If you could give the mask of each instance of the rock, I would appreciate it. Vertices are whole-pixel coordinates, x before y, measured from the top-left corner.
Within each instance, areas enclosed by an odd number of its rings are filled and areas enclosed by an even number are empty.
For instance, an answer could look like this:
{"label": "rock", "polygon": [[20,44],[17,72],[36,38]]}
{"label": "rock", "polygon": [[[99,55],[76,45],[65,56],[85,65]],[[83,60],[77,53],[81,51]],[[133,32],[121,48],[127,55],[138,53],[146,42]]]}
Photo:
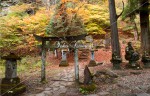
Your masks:
{"label": "rock", "polygon": [[96,94],[91,94],[89,95],[85,95],[88,96],[100,96]]}
{"label": "rock", "polygon": [[53,93],[50,91],[44,91],[43,93],[47,96],[48,94],[48,96],[52,96]]}
{"label": "rock", "polygon": [[109,92],[99,92],[98,95],[101,96],[109,96]]}
{"label": "rock", "polygon": [[102,83],[100,82],[109,83],[114,83],[117,81],[115,80],[118,76],[118,75],[109,69],[102,69],[104,70],[97,71],[95,75],[94,76],[93,81],[96,83]]}
{"label": "rock", "polygon": [[48,91],[52,89],[53,88],[45,88],[45,91]]}
{"label": "rock", "polygon": [[84,75],[84,84],[87,85],[92,83],[92,76],[90,71],[87,65],[85,66]]}
{"label": "rock", "polygon": [[97,71],[95,75],[96,76],[98,76],[102,74],[109,75],[111,77],[117,78],[119,76],[111,70],[109,69],[102,69],[104,70]]}
{"label": "rock", "polygon": [[141,74],[141,72],[129,72],[132,74],[137,75]]}
{"label": "rock", "polygon": [[150,93],[150,86],[147,91],[147,93]]}
{"label": "rock", "polygon": [[56,87],[52,89],[54,90],[52,91],[55,91],[60,90],[58,89],[60,88]]}
{"label": "rock", "polygon": [[60,82],[54,82],[52,85],[57,87],[60,86]]}
{"label": "rock", "polygon": [[61,88],[65,88],[65,86],[60,85],[59,87]]}
{"label": "rock", "polygon": [[59,91],[59,93],[66,93],[67,89],[68,88],[61,88]]}
{"label": "rock", "polygon": [[45,93],[43,92],[41,93],[34,95],[36,96],[45,96]]}
{"label": "rock", "polygon": [[120,95],[123,96],[138,96],[136,94],[128,93],[129,94]]}
{"label": "rock", "polygon": [[133,93],[141,93],[143,91],[137,87],[133,89],[131,89],[132,94]]}
{"label": "rock", "polygon": [[138,93],[140,94],[136,94],[136,96],[150,96],[149,94],[145,93]]}
{"label": "rock", "polygon": [[37,96],[34,94],[30,94],[27,96]]}
{"label": "rock", "polygon": [[124,84],[117,84],[118,87],[125,89],[130,89],[130,87],[129,87]]}
{"label": "rock", "polygon": [[60,82],[61,87],[62,86],[66,86],[67,84],[67,82]]}

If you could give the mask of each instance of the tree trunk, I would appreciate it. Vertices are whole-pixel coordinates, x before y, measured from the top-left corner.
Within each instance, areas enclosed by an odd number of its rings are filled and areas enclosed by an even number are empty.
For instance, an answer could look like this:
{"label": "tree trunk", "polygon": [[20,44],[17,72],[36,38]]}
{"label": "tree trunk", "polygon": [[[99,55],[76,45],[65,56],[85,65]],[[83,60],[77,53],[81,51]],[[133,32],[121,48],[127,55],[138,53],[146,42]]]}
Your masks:
{"label": "tree trunk", "polygon": [[46,47],[45,49],[46,45],[46,41],[43,40],[42,43],[42,54],[41,58],[42,62],[41,69],[41,82],[45,82],[46,80],[46,75],[45,68],[46,54]]}
{"label": "tree trunk", "polygon": [[119,39],[118,35],[117,22],[117,18],[115,5],[115,1],[113,0],[109,0],[109,7],[110,17],[111,31],[111,41],[112,49],[112,53],[116,52],[119,57],[120,55],[120,50]]}
{"label": "tree trunk", "polygon": [[141,5],[140,12],[140,20],[141,34],[141,47],[142,51],[145,51],[150,52],[150,38],[149,23],[149,8],[148,10],[149,4],[149,0],[140,0],[140,7]]}

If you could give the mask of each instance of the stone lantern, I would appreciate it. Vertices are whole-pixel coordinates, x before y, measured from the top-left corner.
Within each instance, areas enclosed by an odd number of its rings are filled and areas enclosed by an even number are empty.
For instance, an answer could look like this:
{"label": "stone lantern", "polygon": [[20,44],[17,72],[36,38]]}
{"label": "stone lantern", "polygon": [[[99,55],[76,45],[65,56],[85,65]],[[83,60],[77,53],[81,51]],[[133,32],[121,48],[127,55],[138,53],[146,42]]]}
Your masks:
{"label": "stone lantern", "polygon": [[17,60],[21,60],[21,58],[16,56],[14,53],[11,53],[7,56],[1,57],[1,59],[6,60],[5,71],[5,76],[6,77],[2,78],[1,86],[0,87],[2,96],[17,96],[17,95],[22,93],[26,91],[26,89],[25,85],[24,85],[20,83],[20,79],[17,75]]}
{"label": "stone lantern", "polygon": [[90,67],[97,66],[94,56],[94,51],[99,51],[96,49],[94,50],[93,48],[91,51],[91,59],[88,65]]}
{"label": "stone lantern", "polygon": [[60,67],[63,66],[69,66],[69,64],[67,60],[67,55],[68,49],[67,48],[63,48],[62,51],[62,59],[59,65]]}

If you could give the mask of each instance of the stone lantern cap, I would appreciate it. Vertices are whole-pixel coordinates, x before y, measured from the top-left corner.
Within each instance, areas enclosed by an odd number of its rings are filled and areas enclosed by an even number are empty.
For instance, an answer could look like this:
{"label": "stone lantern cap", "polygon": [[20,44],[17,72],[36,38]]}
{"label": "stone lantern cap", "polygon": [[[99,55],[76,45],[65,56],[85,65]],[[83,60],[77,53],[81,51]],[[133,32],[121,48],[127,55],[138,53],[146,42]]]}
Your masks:
{"label": "stone lantern cap", "polygon": [[67,52],[68,50],[68,48],[60,48],[64,51],[62,52]]}
{"label": "stone lantern cap", "polygon": [[89,51],[93,52],[94,51],[99,51],[96,49],[92,49]]}
{"label": "stone lantern cap", "polygon": [[21,60],[21,58],[17,56],[13,53],[11,53],[7,56],[0,57],[2,58],[0,59],[9,60]]}

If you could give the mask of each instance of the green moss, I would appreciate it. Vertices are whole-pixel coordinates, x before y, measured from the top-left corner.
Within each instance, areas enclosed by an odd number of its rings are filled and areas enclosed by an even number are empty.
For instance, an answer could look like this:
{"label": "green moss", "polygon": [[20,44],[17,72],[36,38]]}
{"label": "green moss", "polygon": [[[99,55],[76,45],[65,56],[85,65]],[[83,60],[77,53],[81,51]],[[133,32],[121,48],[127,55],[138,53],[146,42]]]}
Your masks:
{"label": "green moss", "polygon": [[91,92],[95,91],[96,87],[96,84],[92,83],[93,84],[85,85],[81,85],[79,89],[79,91],[83,94],[89,94]]}
{"label": "green moss", "polygon": [[17,96],[22,93],[26,91],[26,86],[22,84],[16,85],[18,84],[13,85],[9,84],[2,84],[1,87],[1,92],[3,95],[4,96]]}
{"label": "green moss", "polygon": [[2,84],[18,84],[20,82],[20,78],[16,77],[16,78],[9,79],[5,78],[2,79]]}

